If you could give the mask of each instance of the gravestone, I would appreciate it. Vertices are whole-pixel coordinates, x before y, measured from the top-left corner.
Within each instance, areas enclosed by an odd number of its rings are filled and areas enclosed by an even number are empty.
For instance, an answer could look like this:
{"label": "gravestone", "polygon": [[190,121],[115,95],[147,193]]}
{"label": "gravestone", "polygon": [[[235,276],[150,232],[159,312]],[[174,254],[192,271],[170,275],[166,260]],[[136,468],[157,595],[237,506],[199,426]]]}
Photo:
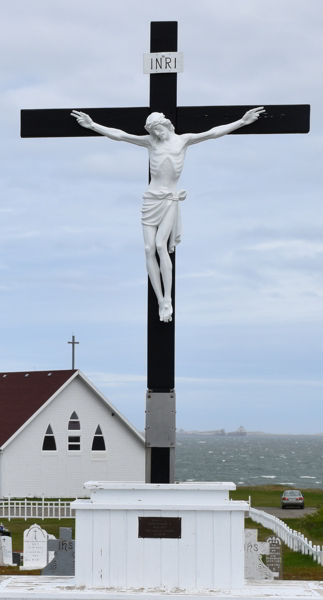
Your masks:
{"label": "gravestone", "polygon": [[22,554],[19,552],[14,552],[13,551],[12,556],[13,565],[18,566],[20,566],[21,562]]}
{"label": "gravestone", "polygon": [[54,551],[54,559],[43,568],[42,575],[46,575],[73,576],[75,573],[75,540],[72,540],[72,529],[66,528],[60,528],[60,539],[48,540],[48,551]]}
{"label": "gravestone", "polygon": [[12,543],[11,534],[1,523],[0,530],[0,566],[13,566],[12,555]]}
{"label": "gravestone", "polygon": [[2,556],[2,564],[6,566],[11,566],[13,565],[12,558],[12,541],[11,537],[7,536],[1,536],[0,539],[1,552],[0,557],[0,561],[1,559],[1,554]]}
{"label": "gravestone", "polygon": [[24,563],[20,570],[26,570],[41,569],[45,567],[47,563],[47,540],[48,536],[47,532],[38,525],[34,523],[29,529],[24,531],[23,547]]}
{"label": "gravestone", "polygon": [[266,558],[266,564],[268,568],[272,571],[275,579],[279,580],[283,580],[282,563],[282,542],[280,538],[274,535],[272,535],[267,538],[266,542],[269,543],[269,554]]}
{"label": "gravestone", "polygon": [[[53,550],[50,551],[47,546],[48,551],[47,554],[47,564],[51,562],[54,559],[55,551]],[[57,539],[54,535],[50,534],[48,534],[48,543],[50,539],[51,540],[55,540]]]}
{"label": "gravestone", "polygon": [[264,564],[261,557],[269,554],[269,542],[258,542],[258,530],[254,529],[245,529],[245,543],[244,547],[245,561],[245,579],[250,580],[273,580],[274,576],[270,569]]}

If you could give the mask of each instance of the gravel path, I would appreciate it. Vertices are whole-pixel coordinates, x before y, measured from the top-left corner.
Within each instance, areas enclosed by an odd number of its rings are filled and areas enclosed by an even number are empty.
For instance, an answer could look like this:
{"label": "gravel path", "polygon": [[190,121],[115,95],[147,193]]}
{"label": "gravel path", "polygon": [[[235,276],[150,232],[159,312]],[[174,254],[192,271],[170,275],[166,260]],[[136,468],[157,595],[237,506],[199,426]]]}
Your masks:
{"label": "gravel path", "polygon": [[292,508],[284,509],[276,507],[254,507],[260,510],[262,510],[268,513],[281,519],[297,518],[301,518],[307,515],[312,514],[316,512],[316,507],[306,507],[303,509],[296,508]]}

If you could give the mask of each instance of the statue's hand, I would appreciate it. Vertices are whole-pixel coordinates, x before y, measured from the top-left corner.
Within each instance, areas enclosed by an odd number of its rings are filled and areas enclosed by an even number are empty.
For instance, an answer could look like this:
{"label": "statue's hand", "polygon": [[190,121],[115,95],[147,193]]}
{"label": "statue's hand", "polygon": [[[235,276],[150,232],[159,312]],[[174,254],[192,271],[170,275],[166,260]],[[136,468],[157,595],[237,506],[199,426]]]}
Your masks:
{"label": "statue's hand", "polygon": [[263,113],[266,112],[264,108],[265,107],[259,107],[250,110],[246,112],[242,119],[244,125],[248,125],[258,120],[259,116]]}
{"label": "statue's hand", "polygon": [[78,124],[85,128],[91,128],[93,124],[93,122],[91,118],[87,114],[80,111],[73,110],[71,114],[71,116],[72,116],[77,119]]}

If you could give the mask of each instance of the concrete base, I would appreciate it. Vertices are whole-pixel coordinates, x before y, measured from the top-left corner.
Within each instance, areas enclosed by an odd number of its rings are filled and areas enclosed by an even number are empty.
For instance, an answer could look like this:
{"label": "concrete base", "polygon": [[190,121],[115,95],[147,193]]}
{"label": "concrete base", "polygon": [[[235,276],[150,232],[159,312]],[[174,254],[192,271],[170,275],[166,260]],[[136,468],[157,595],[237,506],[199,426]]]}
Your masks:
{"label": "concrete base", "polygon": [[230,590],[223,589],[209,590],[198,590],[194,593],[176,589],[167,593],[161,589],[133,589],[125,590],[101,587],[97,588],[82,586],[75,586],[75,577],[13,576],[0,576],[0,600],[120,600],[209,600],[211,596],[218,599],[243,600],[256,600],[260,599],[275,600],[287,598],[291,600],[299,600],[303,598],[318,598],[323,596],[323,582],[308,581],[246,582],[242,589]]}

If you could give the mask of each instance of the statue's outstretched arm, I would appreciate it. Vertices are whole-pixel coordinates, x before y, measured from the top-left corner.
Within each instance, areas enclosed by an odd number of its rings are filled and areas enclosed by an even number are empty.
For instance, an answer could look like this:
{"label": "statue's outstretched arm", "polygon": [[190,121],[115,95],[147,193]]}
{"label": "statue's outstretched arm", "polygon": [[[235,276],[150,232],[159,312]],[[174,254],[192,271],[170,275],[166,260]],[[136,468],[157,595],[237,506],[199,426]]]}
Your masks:
{"label": "statue's outstretched arm", "polygon": [[223,136],[239,128],[243,127],[252,123],[256,121],[262,113],[266,112],[265,111],[264,107],[259,107],[250,110],[246,112],[244,116],[239,120],[229,124],[215,127],[205,132],[200,133],[196,134],[183,134],[182,138],[187,138],[187,145],[190,145],[202,142],[206,140],[213,139]]}
{"label": "statue's outstretched arm", "polygon": [[73,110],[71,114],[77,120],[78,124],[85,128],[91,129],[92,130],[115,141],[122,141],[130,143],[141,146],[147,147],[149,142],[150,136],[148,135],[139,136],[130,134],[118,129],[108,127],[100,125],[96,123],[91,119],[89,115],[80,111]]}

